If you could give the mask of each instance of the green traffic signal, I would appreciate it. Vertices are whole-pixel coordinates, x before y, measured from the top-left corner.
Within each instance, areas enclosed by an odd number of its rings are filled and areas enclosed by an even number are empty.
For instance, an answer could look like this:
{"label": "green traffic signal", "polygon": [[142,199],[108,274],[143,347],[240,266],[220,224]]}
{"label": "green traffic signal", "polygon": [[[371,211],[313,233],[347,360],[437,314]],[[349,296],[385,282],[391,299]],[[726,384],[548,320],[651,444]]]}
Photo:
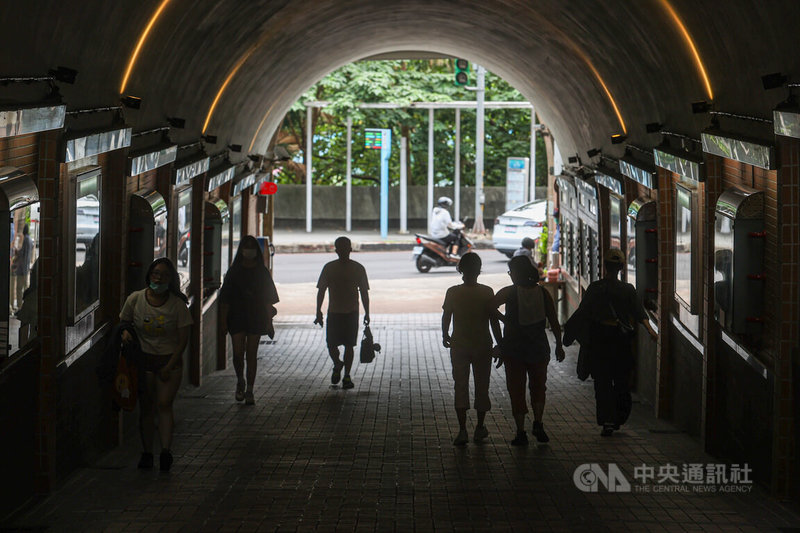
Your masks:
{"label": "green traffic signal", "polygon": [[469,82],[469,61],[462,59],[456,59],[455,64],[454,83],[458,86],[466,86]]}

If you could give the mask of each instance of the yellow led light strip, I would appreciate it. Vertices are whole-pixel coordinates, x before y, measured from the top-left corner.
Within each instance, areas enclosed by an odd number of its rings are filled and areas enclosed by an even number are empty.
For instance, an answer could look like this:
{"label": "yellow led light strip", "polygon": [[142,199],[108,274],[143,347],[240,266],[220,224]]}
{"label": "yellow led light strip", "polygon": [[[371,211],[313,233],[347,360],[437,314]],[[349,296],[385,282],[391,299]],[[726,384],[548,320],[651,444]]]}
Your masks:
{"label": "yellow led light strip", "polygon": [[259,42],[246,51],[234,65],[222,84],[219,89],[209,109],[201,132],[205,134],[216,107],[220,99],[233,78],[250,56],[254,53],[261,43]]}
{"label": "yellow led light strip", "polygon": [[272,106],[270,106],[265,113],[262,118],[251,140],[248,151],[252,151],[257,138],[265,122],[267,117],[268,117],[272,110]]}
{"label": "yellow led light strip", "polygon": [[167,5],[170,0],[163,0],[150,19],[147,25],[143,31],[131,56],[120,87],[120,94],[124,93],[130,76],[139,54],[151,30]]}
{"label": "yellow led light strip", "polygon": [[599,72],[592,63],[589,58],[577,44],[560,28],[554,24],[546,17],[540,16],[539,21],[553,32],[558,34],[561,38],[572,50],[589,68],[597,81],[601,86],[606,96],[612,107],[617,118],[623,133],[627,135],[627,129],[620,110],[610,90]]}
{"label": "yellow led light strip", "polygon": [[659,0],[662,5],[669,14],[680,31],[690,49],[695,61],[698,71],[704,82],[709,100],[713,100],[713,93],[709,79],[699,53],[691,36],[675,10],[667,0]]}
{"label": "yellow led light strip", "polygon": [[580,56],[591,70],[595,77],[602,87],[606,94],[613,108],[618,120],[624,134],[627,134],[626,125],[616,102],[608,87],[600,74],[586,56],[581,51],[576,49],[576,50]]}

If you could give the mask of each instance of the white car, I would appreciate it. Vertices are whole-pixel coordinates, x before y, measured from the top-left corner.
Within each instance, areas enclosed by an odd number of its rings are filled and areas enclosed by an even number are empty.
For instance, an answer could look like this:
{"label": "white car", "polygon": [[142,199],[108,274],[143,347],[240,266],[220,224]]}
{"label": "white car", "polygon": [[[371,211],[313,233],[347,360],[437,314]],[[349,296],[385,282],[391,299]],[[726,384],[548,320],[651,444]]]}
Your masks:
{"label": "white car", "polygon": [[528,237],[538,241],[546,221],[547,209],[547,200],[537,200],[523,205],[504,213],[494,221],[493,234],[492,238],[495,249],[511,258],[516,250],[520,248],[523,238]]}

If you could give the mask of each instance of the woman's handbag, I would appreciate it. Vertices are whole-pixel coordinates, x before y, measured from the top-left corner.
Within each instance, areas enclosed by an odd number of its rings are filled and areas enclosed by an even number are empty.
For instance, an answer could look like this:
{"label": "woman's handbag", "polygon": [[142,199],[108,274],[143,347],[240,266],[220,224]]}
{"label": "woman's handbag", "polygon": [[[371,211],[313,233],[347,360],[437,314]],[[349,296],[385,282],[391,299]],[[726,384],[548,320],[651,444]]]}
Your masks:
{"label": "woman's handbag", "polygon": [[613,317],[616,321],[618,330],[621,335],[627,337],[631,337],[635,332],[635,326],[628,322],[624,321],[620,319],[613,305],[609,299],[609,305]]}
{"label": "woman's handbag", "polygon": [[380,344],[373,342],[373,337],[370,329],[368,325],[365,325],[363,335],[360,347],[360,363],[369,363],[373,361],[375,356],[375,352],[381,350]]}
{"label": "woman's handbag", "polygon": [[129,411],[134,410],[137,401],[138,379],[138,372],[136,366],[125,357],[120,355],[113,385],[113,394],[115,403],[124,410]]}

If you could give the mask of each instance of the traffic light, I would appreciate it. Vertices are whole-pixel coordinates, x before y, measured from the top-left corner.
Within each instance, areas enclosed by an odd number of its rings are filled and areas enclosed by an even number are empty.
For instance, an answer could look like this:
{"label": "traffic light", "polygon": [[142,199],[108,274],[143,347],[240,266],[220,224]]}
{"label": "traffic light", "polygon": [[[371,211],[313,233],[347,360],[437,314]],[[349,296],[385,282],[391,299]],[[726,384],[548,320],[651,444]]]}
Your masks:
{"label": "traffic light", "polygon": [[454,83],[458,86],[466,86],[469,82],[469,61],[462,59],[456,59],[455,64]]}

